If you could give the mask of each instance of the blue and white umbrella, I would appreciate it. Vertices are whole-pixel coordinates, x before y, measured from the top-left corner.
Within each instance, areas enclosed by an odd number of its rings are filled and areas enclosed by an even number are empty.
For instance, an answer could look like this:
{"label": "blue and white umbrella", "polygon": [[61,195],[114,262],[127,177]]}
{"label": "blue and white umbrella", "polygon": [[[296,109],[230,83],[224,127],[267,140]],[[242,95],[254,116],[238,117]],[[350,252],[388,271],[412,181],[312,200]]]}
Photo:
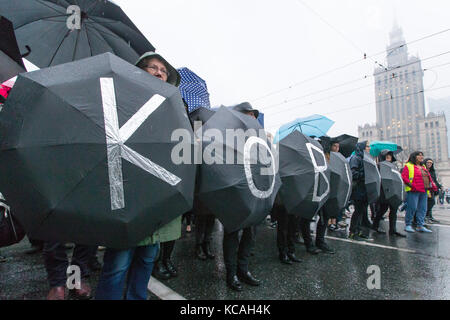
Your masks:
{"label": "blue and white umbrella", "polygon": [[181,77],[181,81],[179,87],[182,96],[188,106],[188,111],[191,112],[200,107],[209,108],[211,107],[206,82],[191,70],[185,67],[177,69]]}

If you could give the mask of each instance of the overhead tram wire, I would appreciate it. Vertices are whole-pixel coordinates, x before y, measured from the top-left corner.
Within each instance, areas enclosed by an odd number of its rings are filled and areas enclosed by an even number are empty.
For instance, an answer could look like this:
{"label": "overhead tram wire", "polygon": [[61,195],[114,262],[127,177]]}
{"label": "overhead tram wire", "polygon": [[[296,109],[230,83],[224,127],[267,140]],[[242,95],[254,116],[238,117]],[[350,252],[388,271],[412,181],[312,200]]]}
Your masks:
{"label": "overhead tram wire", "polygon": [[371,59],[375,64],[376,64],[385,69],[387,69],[385,66],[380,63],[376,61],[371,57],[367,57],[366,51],[362,49],[357,45],[356,45],[354,41],[353,41],[342,32],[338,29],[332,25],[316,11],[307,5],[304,1],[300,0],[296,0],[305,7],[311,12],[314,14],[338,34],[355,48],[363,54],[365,60],[367,58]]}
{"label": "overhead tram wire", "polygon": [[[450,88],[450,85],[446,85],[436,88],[432,89],[420,90],[417,92],[389,98],[381,100],[375,100],[371,102],[354,106],[341,109],[340,109],[322,114],[324,115],[328,115],[340,112],[345,111],[361,108],[365,106],[376,104],[378,102],[383,102],[395,100],[406,97],[415,95],[417,94],[439,90],[446,88]],[[286,122],[281,122],[277,124],[272,126],[267,127],[267,129],[277,128],[281,125],[286,124]]]}
{"label": "overhead tram wire", "polygon": [[[365,75],[364,77],[360,78],[340,84],[324,89],[308,94],[297,97],[275,104],[270,105],[266,107],[260,107],[261,110],[265,111],[273,108],[279,106],[310,96],[320,93],[326,92],[336,88],[340,87],[363,80],[369,79],[375,76],[375,75]],[[408,63],[389,70],[378,73],[376,76],[384,75],[382,74],[386,73],[392,73],[394,79],[395,77],[395,71],[404,67],[419,63],[419,61],[413,61],[415,62]],[[445,55],[450,54],[450,50],[445,52],[441,53],[419,60],[421,62],[433,59]],[[279,112],[284,112],[292,109],[295,107],[287,109]],[[427,71],[432,68],[425,68],[421,71]],[[365,87],[361,87],[355,90],[361,89]],[[367,87],[373,84],[368,84],[370,85],[364,86]],[[439,67],[441,66],[436,66]],[[432,67],[435,68],[437,67]],[[411,73],[406,73],[409,74]]]}
{"label": "overhead tram wire", "polygon": [[[255,102],[282,92],[293,88],[299,85],[312,81],[339,70],[344,69],[351,66],[356,64],[369,58],[375,57],[384,53],[386,53],[386,49],[382,51],[378,52],[365,57],[346,64],[321,73],[315,76],[306,79],[288,86],[268,93],[264,95],[250,100],[251,101]],[[448,28],[420,38],[392,48],[391,50],[395,50],[404,46],[424,40],[450,31],[450,28]]]}
{"label": "overhead tram wire", "polygon": [[[372,84],[357,88],[356,89],[343,92],[314,101],[297,106],[278,112],[266,114],[264,115],[269,116],[279,114],[282,112],[285,112],[296,108],[297,109],[313,105],[319,102],[331,99],[335,97],[350,93],[372,85]],[[450,65],[450,62],[447,62],[447,63],[436,66],[435,66],[428,68],[422,69],[422,71],[434,71],[434,69],[448,65]],[[435,81],[432,86],[429,87],[431,88],[435,85],[437,81]],[[390,98],[387,100],[391,100]],[[407,73],[410,74],[412,73]]]}

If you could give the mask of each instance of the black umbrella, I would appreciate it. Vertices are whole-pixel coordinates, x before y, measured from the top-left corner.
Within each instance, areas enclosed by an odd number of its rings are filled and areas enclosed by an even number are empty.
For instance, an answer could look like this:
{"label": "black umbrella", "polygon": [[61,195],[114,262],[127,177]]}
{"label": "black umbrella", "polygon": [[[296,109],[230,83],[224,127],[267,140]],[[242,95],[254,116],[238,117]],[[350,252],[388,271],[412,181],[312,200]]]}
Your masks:
{"label": "black umbrella", "polygon": [[204,123],[203,124],[207,122],[215,113],[215,111],[211,109],[202,107],[200,107],[189,113],[189,118],[193,126],[195,121]]}
{"label": "black umbrella", "polygon": [[0,17],[0,83],[1,83],[13,77],[22,72],[26,72],[19,49],[17,43],[12,24],[10,21],[3,17]]}
{"label": "black umbrella", "polygon": [[331,139],[331,143],[339,142],[339,152],[346,158],[350,157],[353,152],[355,151],[357,142],[358,142],[358,138],[350,135],[344,134],[337,137]]}
{"label": "black umbrella", "polygon": [[25,46],[31,47],[31,52],[27,59],[41,68],[73,61],[108,52],[112,53],[133,64],[137,61],[139,56],[148,51],[154,51],[155,49],[126,15],[119,6],[108,0],[22,0],[18,1],[0,0],[0,14],[12,21],[21,51],[25,53]]}
{"label": "black umbrella", "polygon": [[380,168],[381,184],[384,194],[386,201],[394,207],[397,207],[404,201],[405,197],[404,184],[400,173],[395,165],[388,161],[384,161],[379,164]]}
{"label": "black umbrella", "polygon": [[281,182],[276,172],[275,159],[268,146],[264,131],[257,120],[249,116],[222,106],[205,124],[201,129],[196,131],[197,135],[202,137],[203,162],[199,168],[197,196],[199,201],[220,220],[227,232],[231,232],[260,223],[269,214],[272,207]]}
{"label": "black umbrella", "polygon": [[327,201],[324,206],[325,211],[327,216],[336,216],[336,213],[345,208],[350,197],[352,189],[352,175],[351,170],[349,164],[342,154],[334,152],[330,152],[330,160],[328,164],[330,171],[330,192],[329,197]]}
{"label": "black umbrella", "polygon": [[178,89],[148,74],[114,55],[108,53],[83,60],[20,75],[0,115],[0,185],[11,206],[30,237],[38,239],[122,248],[133,246],[162,226],[192,208],[195,174],[195,165],[176,165],[170,154],[176,144],[171,138],[173,131],[179,129],[192,132]]}
{"label": "black umbrella", "polygon": [[374,160],[371,155],[364,151],[363,165],[364,164],[365,183],[367,194],[369,204],[370,203],[376,202],[376,201],[380,195],[381,181],[380,173]]}
{"label": "black umbrella", "polygon": [[318,142],[298,131],[294,131],[284,138],[279,143],[279,171],[282,183],[281,191],[281,197],[289,214],[293,214],[308,219],[312,219],[317,212],[324,204],[328,198],[330,190],[330,175],[327,164],[326,159],[321,146]]}

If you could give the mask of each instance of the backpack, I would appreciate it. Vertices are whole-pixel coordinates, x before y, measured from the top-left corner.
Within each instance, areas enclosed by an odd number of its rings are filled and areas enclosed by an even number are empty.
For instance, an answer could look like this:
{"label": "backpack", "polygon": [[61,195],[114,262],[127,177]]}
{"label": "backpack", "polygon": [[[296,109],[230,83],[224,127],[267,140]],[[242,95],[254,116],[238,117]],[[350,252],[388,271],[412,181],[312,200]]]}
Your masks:
{"label": "backpack", "polygon": [[25,235],[25,231],[15,218],[12,215],[10,211],[10,207],[6,204],[3,196],[0,192],[0,247],[4,247],[9,246],[15,244],[19,242],[23,239]]}

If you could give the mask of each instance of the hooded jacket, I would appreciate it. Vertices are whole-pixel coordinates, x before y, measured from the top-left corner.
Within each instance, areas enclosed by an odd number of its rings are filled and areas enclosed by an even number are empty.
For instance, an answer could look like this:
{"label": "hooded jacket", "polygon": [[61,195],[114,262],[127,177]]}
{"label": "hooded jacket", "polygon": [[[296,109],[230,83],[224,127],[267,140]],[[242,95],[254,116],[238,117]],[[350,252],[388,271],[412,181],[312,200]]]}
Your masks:
{"label": "hooded jacket", "polygon": [[367,202],[367,193],[365,185],[365,178],[363,158],[364,158],[364,152],[367,142],[368,141],[364,141],[357,144],[356,147],[355,154],[351,156],[349,161],[353,179],[351,199],[356,200],[364,201],[365,199]]}
{"label": "hooded jacket", "polygon": [[426,165],[426,162],[431,160],[432,162],[433,160],[433,164],[429,170],[428,170],[433,181],[437,187],[438,189],[442,189],[442,186],[437,180],[436,172],[434,167],[434,163],[433,159],[429,158],[428,158],[424,160],[424,164]]}

